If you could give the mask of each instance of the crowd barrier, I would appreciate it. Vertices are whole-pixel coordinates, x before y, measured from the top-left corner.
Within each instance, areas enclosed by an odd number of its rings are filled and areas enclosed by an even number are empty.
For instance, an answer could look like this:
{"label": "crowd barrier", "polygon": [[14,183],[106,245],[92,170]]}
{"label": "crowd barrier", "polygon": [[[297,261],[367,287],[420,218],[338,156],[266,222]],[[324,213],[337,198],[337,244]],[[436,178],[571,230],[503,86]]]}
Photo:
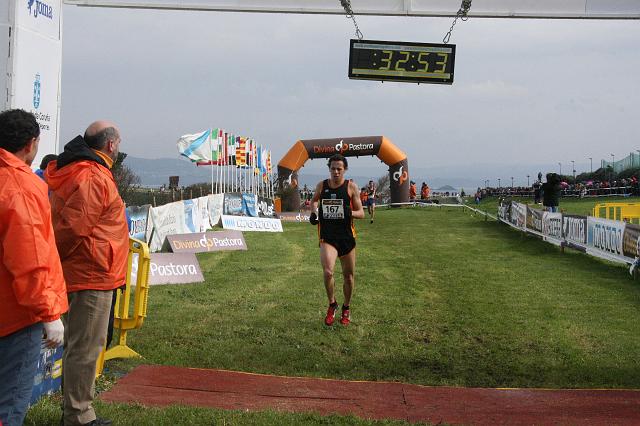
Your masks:
{"label": "crowd barrier", "polygon": [[118,344],[107,350],[103,349],[97,362],[96,369],[96,377],[101,374],[106,360],[117,358],[124,358],[139,357],[141,356],[127,345],[127,332],[141,327],[147,315],[147,310],[149,283],[149,272],[150,260],[149,247],[143,242],[130,237],[129,244],[129,252],[127,266],[126,282],[123,290],[118,289],[114,309],[114,322],[113,329],[119,331]]}
{"label": "crowd barrier", "polygon": [[[632,186],[618,186],[616,187],[588,188],[574,188],[562,189],[560,193],[561,197],[577,197],[582,198],[597,197],[620,196],[624,197],[634,195],[640,195],[640,188]],[[528,187],[524,188],[520,187],[505,187],[501,188],[490,188],[485,190],[486,195],[491,196],[534,197],[534,190]]]}
{"label": "crowd barrier", "polygon": [[635,265],[640,255],[640,226],[626,222],[590,216],[584,216],[542,211],[522,203],[505,201],[498,207],[498,220],[516,229],[542,237],[546,241],[564,247],[575,249],[596,257],[615,262]]}
{"label": "crowd barrier", "polygon": [[603,218],[636,224],[640,224],[640,203],[628,203],[613,202],[609,203],[599,203],[595,205],[592,214],[595,217]]}
{"label": "crowd barrier", "polygon": [[156,207],[149,205],[127,207],[127,214],[129,222],[130,236],[147,243],[151,252],[162,251],[167,235],[203,232],[220,223],[223,215],[275,219],[275,207],[272,199],[257,196],[253,194],[239,193],[225,193],[223,194],[212,194],[194,199],[177,201]]}

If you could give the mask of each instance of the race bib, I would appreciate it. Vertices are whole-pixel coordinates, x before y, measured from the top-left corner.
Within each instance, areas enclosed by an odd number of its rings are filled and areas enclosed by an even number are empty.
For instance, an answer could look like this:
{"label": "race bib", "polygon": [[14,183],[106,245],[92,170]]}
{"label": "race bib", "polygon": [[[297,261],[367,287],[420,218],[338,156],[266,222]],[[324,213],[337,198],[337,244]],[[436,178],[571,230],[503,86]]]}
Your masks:
{"label": "race bib", "polygon": [[345,215],[343,203],[343,199],[322,199],[322,215],[324,219],[330,219],[328,220],[337,219],[344,219]]}

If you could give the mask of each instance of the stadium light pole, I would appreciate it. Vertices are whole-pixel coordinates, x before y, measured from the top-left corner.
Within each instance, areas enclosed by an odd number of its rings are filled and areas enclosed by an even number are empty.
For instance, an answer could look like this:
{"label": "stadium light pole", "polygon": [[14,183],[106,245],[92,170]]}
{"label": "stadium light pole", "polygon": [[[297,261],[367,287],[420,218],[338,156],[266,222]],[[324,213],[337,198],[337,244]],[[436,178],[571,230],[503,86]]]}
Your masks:
{"label": "stadium light pole", "polygon": [[501,180],[502,179],[498,178],[498,188],[501,188]]}
{"label": "stadium light pole", "polygon": [[562,166],[561,162],[558,162],[559,166],[559,173],[561,177],[562,175]]}
{"label": "stadium light pole", "polygon": [[590,163],[590,172],[593,173],[593,166],[592,157],[589,157]]}
{"label": "stadium light pole", "polygon": [[575,166],[575,161],[573,160],[571,160],[572,164],[572,168],[573,176],[574,182],[575,180],[575,171],[576,173]]}
{"label": "stadium light pole", "polygon": [[529,188],[530,184],[530,179],[529,181],[530,175],[527,175],[527,185]]}
{"label": "stadium light pole", "polygon": [[513,183],[514,178],[512,176],[511,179],[511,188],[513,189],[514,184]]}

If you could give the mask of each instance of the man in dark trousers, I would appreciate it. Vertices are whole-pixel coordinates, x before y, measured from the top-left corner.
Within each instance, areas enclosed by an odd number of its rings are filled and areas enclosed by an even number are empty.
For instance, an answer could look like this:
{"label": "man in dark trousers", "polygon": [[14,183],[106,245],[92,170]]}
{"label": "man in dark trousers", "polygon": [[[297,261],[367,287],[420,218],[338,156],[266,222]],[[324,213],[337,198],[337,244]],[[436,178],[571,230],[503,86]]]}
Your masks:
{"label": "man in dark trousers", "polygon": [[364,219],[364,210],[359,195],[359,190],[356,184],[349,180],[345,180],[345,173],[348,168],[348,163],[346,158],[340,154],[335,154],[329,158],[328,163],[330,178],[318,183],[312,200],[312,212],[310,216],[310,223],[318,225],[321,264],[323,269],[324,283],[329,304],[325,320],[326,326],[333,326],[338,305],[335,296],[335,289],[334,270],[336,259],[340,258],[344,282],[343,287],[344,301],[342,307],[340,323],[345,326],[350,323],[350,303],[353,291],[356,253],[355,248],[356,243],[353,219]]}
{"label": "man in dark trousers", "polygon": [[112,304],[113,290],[125,284],[129,237],[124,204],[119,195],[111,170],[118,156],[121,140],[120,133],[115,124],[107,121],[97,121],[90,125],[83,136],[78,136],[66,145],[62,154],[48,166],[45,175],[52,191],[51,198],[54,229],[68,291],[69,310],[65,323],[65,347],[63,362],[64,425],[110,425],[111,421],[97,417],[93,408],[96,362],[106,342],[109,317]]}

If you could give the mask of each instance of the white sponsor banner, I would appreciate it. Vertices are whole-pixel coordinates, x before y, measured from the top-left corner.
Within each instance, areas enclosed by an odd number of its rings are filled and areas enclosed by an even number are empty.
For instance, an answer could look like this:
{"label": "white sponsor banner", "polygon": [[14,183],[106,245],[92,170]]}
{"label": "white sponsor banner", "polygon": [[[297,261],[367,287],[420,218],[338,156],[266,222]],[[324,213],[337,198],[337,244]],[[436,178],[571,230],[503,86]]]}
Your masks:
{"label": "white sponsor banner", "polygon": [[149,242],[149,248],[151,252],[156,252],[161,250],[167,235],[189,233],[190,231],[185,224],[184,209],[184,203],[180,201],[157,207],[151,207],[149,214],[152,225],[151,238],[146,238]]}
{"label": "white sponsor banner", "polygon": [[562,214],[557,212],[544,212],[542,216],[542,232],[546,239],[558,244],[562,241]]}
{"label": "white sponsor banner", "polygon": [[218,225],[223,211],[224,194],[213,194],[208,196],[208,202],[207,204],[208,208],[209,220],[211,227]]}
{"label": "white sponsor banner", "polygon": [[511,202],[511,224],[521,229],[525,229],[526,220],[526,216],[527,206],[524,204],[515,202]]}
{"label": "white sponsor banner", "polygon": [[149,268],[149,285],[168,284],[176,284],[204,282],[204,278],[197,259],[193,253],[151,253],[151,260]]}
{"label": "white sponsor banner", "polygon": [[[21,108],[34,114],[41,130],[38,153],[33,162],[34,166],[38,165],[44,155],[58,152],[59,109],[62,53],[61,30],[61,16],[62,0],[16,0],[15,5],[15,25],[12,30],[10,54],[6,71],[8,77],[2,89],[7,89],[8,99],[7,108]],[[2,3],[12,3],[3,0]]]}
{"label": "white sponsor banner", "polygon": [[587,243],[589,248],[599,250],[615,256],[623,257],[623,239],[625,224],[624,222],[592,217],[587,217]]}
{"label": "white sponsor banner", "polygon": [[223,228],[244,231],[273,232],[283,232],[282,224],[280,220],[281,219],[236,216],[222,215],[222,220]]}
{"label": "white sponsor banner", "polygon": [[62,0],[16,0],[16,24],[21,27],[40,34],[54,40],[61,40],[61,16]]}
{"label": "white sponsor banner", "polygon": [[209,217],[209,207],[208,209],[209,197],[207,196],[203,196],[193,200],[196,201],[196,206],[197,210],[194,215],[194,224],[198,232],[205,232],[211,228],[212,228]]}

